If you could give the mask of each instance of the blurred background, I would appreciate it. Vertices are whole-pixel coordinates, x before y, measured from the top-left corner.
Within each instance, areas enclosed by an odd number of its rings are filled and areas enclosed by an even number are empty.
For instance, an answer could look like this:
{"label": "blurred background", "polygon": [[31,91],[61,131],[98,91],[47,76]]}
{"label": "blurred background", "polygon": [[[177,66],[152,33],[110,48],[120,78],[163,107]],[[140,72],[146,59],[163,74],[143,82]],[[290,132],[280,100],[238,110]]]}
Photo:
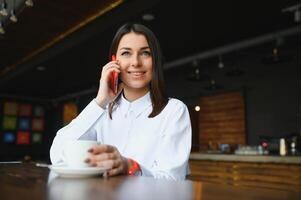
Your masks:
{"label": "blurred background", "polygon": [[124,23],[130,21],[141,23],[152,29],[160,41],[165,61],[164,70],[168,96],[180,99],[189,107],[193,129],[193,152],[218,152],[229,151],[239,153],[243,152],[243,147],[261,147],[259,154],[279,154],[279,138],[285,138],[288,146],[288,154],[297,155],[300,150],[301,112],[300,94],[301,90],[301,2],[296,0],[237,1],[233,0],[226,1],[208,0],[203,1],[123,0],[92,0],[88,1],[78,0],[0,0],[0,157],[0,161],[28,159],[49,161],[49,149],[57,130],[72,120],[96,95],[102,66],[108,62],[108,53],[111,41],[118,27]]}

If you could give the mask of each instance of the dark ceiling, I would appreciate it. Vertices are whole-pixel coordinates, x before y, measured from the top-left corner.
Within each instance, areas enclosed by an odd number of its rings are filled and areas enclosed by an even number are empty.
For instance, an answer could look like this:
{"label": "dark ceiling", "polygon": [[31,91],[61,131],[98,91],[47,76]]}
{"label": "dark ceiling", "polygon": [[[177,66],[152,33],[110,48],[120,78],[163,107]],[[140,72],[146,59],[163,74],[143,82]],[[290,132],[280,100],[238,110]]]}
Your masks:
{"label": "dark ceiling", "polygon": [[[203,54],[218,48],[272,33],[301,27],[299,22],[294,21],[294,16],[292,12],[281,12],[284,8],[301,3],[295,0],[239,1],[232,0],[224,1],[213,0],[197,1],[162,1],[130,0],[122,2],[116,1],[91,1],[88,7],[86,1],[72,1],[74,5],[70,6],[67,0],[45,0],[37,1],[35,6],[20,13],[20,24],[7,24],[7,34],[0,38],[0,53],[1,57],[0,66],[1,73],[0,88],[0,94],[22,96],[46,99],[53,99],[63,97],[71,93],[97,88],[101,68],[107,61],[110,42],[117,28],[126,21],[135,21],[143,23],[152,29],[160,41],[163,50],[165,61],[172,71],[184,65],[175,66],[169,65],[193,55]],[[142,14],[151,13],[156,17],[153,21],[142,21]],[[114,3],[115,7],[103,15],[99,15],[99,11]],[[300,42],[300,33],[296,32],[291,43]],[[37,18],[29,18],[33,12]],[[43,71],[37,70],[41,67],[45,67]],[[63,29],[67,24],[69,29]],[[58,39],[61,34],[65,37]],[[257,46],[256,51],[261,51]]]}

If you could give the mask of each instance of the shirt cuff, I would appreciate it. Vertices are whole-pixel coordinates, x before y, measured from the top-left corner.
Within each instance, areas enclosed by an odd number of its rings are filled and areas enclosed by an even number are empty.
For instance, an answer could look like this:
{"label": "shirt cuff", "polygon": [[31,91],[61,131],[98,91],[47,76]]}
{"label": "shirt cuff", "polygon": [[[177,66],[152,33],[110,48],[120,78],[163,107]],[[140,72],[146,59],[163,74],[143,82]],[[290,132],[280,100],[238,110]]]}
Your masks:
{"label": "shirt cuff", "polygon": [[141,164],[140,166],[141,172],[142,172],[141,176],[152,177],[153,177],[153,173],[149,170],[143,166]]}

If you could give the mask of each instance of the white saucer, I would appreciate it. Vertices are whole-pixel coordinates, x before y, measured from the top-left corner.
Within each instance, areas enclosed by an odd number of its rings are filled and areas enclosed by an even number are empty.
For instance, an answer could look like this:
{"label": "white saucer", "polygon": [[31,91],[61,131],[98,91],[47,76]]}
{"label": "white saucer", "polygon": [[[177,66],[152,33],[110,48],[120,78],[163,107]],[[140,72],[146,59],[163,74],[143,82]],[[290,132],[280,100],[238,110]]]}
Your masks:
{"label": "white saucer", "polygon": [[49,168],[60,176],[63,177],[78,178],[83,177],[96,176],[101,174],[108,170],[107,169],[102,167],[93,167],[75,168],[71,168],[67,166],[63,165],[50,165]]}

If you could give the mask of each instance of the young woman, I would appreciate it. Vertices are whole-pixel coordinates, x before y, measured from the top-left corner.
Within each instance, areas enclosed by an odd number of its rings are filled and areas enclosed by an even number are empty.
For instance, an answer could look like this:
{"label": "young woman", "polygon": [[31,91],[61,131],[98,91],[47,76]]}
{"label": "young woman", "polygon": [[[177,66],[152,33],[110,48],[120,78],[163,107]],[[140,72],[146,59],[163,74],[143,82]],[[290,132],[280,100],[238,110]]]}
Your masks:
{"label": "young woman", "polygon": [[[191,148],[191,127],[189,115],[186,105],[177,99],[167,98],[164,87],[161,52],[158,41],[152,31],[140,24],[124,24],[117,32],[113,40],[110,51],[110,58],[113,54],[117,59],[107,63],[102,69],[98,94],[77,117],[69,124],[58,131],[50,150],[50,156],[53,164],[64,162],[62,151],[65,142],[71,140],[98,140],[100,144],[90,149],[91,156],[85,161],[93,166],[101,166],[110,168],[106,175],[111,176],[122,174],[132,174],[179,180],[185,179],[188,169],[188,161]],[[111,76],[114,71],[118,73],[121,80],[117,95],[113,92],[110,86]]]}

